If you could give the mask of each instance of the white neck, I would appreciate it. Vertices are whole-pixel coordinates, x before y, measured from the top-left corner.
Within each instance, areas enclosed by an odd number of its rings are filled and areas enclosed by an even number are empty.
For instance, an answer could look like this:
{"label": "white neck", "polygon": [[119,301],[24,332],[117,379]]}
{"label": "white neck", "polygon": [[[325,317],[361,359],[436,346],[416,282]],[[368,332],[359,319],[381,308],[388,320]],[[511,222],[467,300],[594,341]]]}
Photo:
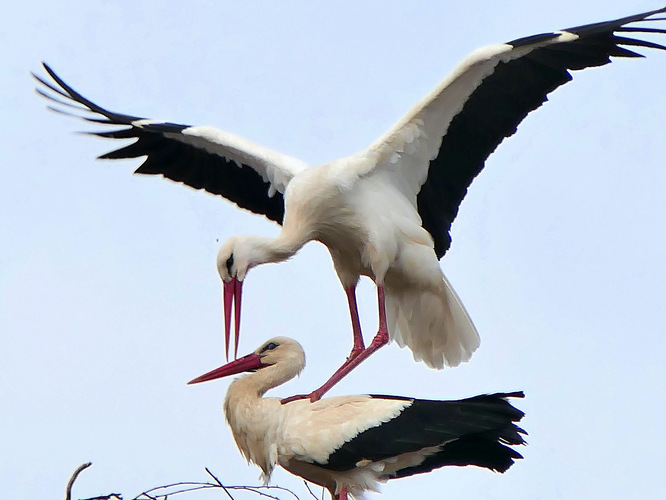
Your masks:
{"label": "white neck", "polygon": [[274,442],[280,420],[279,415],[283,410],[283,406],[278,398],[262,398],[266,391],[283,383],[297,375],[302,367],[286,366],[282,364],[275,364],[234,380],[227,391],[224,407],[225,416],[229,424],[238,447],[246,458],[256,464],[262,469],[264,482],[267,483],[273,469],[277,463],[277,455],[271,451],[271,446]]}
{"label": "white neck", "polygon": [[217,264],[218,270],[223,278],[227,274],[226,263],[228,256],[233,253],[238,279],[243,280],[248,270],[260,264],[281,262],[293,256],[309,239],[288,231],[283,230],[276,238],[270,238],[252,235],[248,236],[236,236],[227,241],[224,246],[219,250]]}
{"label": "white neck", "polygon": [[252,265],[259,265],[265,263],[275,263],[285,261],[294,255],[307,241],[300,238],[291,238],[283,231],[275,238],[269,238],[257,236],[248,236],[246,241],[251,244],[251,247],[249,260]]}

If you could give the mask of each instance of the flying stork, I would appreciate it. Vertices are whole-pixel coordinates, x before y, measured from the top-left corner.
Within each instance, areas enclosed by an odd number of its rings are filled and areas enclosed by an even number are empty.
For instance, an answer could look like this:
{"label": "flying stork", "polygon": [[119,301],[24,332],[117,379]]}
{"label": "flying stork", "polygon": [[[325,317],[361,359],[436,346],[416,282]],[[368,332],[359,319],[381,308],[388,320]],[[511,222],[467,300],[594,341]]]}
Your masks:
{"label": "flying stork", "polygon": [[508,398],[523,397],[523,392],[489,394],[456,401],[422,400],[395,396],[363,395],[325,398],[313,403],[303,399],[282,404],[279,398],[263,398],[267,391],[297,376],[305,367],[305,355],[299,343],[287,337],[277,337],[267,341],[254,352],[196,378],[188,383],[193,384],[245,372],[254,372],[231,382],[224,404],[225,415],[237,445],[243,455],[262,469],[266,485],[276,465],[311,482],[327,488],[336,500],[358,495],[368,490],[376,491],[379,482],[431,471],[439,467],[475,465],[499,472],[506,472],[522,456],[509,446],[524,444],[523,431],[517,424],[525,414],[508,403]]}
{"label": "flying stork", "polygon": [[[465,308],[437,264],[451,245],[450,228],[472,179],[483,169],[485,160],[505,138],[511,136],[525,116],[546,101],[549,93],[572,79],[570,71],[608,64],[611,57],[643,57],[627,47],[666,49],[661,45],[627,35],[666,33],[665,29],[650,27],[642,23],[664,20],[664,8],[619,19],[531,36],[479,49],[468,56],[457,68],[386,133],[364,151],[311,168],[299,160],[268,149],[237,136],[208,126],[191,126],[147,119],[109,111],[88,100],[63,81],[46,63],[44,67],[51,79],[34,75],[43,86],[38,91],[58,104],[71,107],[87,121],[123,127],[91,134],[111,139],[136,139],[130,144],[100,156],[105,159],[146,157],[135,173],[155,174],[223,196],[241,208],[261,214],[283,226],[278,237],[234,236],[219,249],[216,266],[224,284],[225,340],[228,359],[232,308],[235,322],[234,358],[238,349],[242,285],[250,269],[264,263],[285,261],[312,239],[326,244],[349,302],[354,345],[348,358],[326,383],[308,395],[313,402],[371,354],[392,339],[411,348],[414,358],[436,369],[467,361],[479,345],[479,336]],[[378,288],[379,330],[367,348],[362,337],[355,292],[360,276],[370,276]]]}

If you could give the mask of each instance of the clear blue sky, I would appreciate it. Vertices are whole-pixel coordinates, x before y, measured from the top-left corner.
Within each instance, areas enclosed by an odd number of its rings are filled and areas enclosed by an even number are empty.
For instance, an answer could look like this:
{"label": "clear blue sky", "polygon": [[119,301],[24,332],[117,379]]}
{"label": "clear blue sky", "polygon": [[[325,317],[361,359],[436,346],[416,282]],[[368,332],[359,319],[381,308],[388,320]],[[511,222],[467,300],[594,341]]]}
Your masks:
{"label": "clear blue sky", "polygon": [[[217,198],[158,178],[131,176],[138,161],[104,162],[94,158],[117,145],[73,132],[98,128],[47,111],[29,76],[45,60],[80,92],[112,110],[184,123],[214,125],[316,165],[366,147],[439,82],[469,52],[482,45],[658,8],[658,0],[563,1],[540,4],[533,1],[401,2],[157,2],[14,2],[3,10],[0,45],[4,47],[0,97],[2,176],[0,187],[0,492],[11,499],[62,498],[68,476],[81,462],[94,461],[73,492],[78,499],[118,491],[131,498],[149,487],[175,481],[204,479],[207,465],[227,484],[258,484],[258,469],[245,465],[222,418],[221,405],[227,381],[188,388],[186,381],[220,364],[223,356],[221,288],[213,261],[220,243],[236,233],[275,235],[279,227]],[[478,469],[447,469],[385,485],[383,498],[513,499],[661,498],[663,490],[666,340],[664,336],[666,173],[664,150],[666,53],[650,51],[646,60],[617,60],[613,65],[579,73],[493,154],[463,203],[453,230],[453,247],[440,264],[465,303],[481,334],[482,346],[468,365],[436,372],[413,362],[409,351],[388,345],[335,388],[331,394],[384,393],[446,399],[504,390],[523,390],[529,445],[521,450],[526,458],[503,476]],[[351,335],[345,298],[324,247],[312,243],[288,263],[252,270],[245,286],[241,352],[248,352],[275,334],[293,336],[304,345],[311,365],[298,380],[273,392],[281,396],[311,390],[328,377],[350,351]],[[368,339],[376,329],[375,288],[366,282],[360,293],[361,316]],[[300,481],[278,471],[273,483],[294,488],[307,499]]]}

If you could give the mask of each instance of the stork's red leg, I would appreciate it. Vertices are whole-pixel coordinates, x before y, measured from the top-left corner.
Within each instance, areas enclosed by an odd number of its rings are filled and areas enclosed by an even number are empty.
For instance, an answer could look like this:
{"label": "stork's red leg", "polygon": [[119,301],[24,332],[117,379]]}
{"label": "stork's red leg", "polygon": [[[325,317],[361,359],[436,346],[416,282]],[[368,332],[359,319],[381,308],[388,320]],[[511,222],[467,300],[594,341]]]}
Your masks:
{"label": "stork's red leg", "polygon": [[342,489],[339,493],[334,495],[334,499],[337,500],[348,500],[348,493],[347,489]]}
{"label": "stork's red leg", "polygon": [[378,285],[379,326],[379,330],[369,346],[357,355],[349,358],[343,364],[323,385],[308,395],[296,395],[280,400],[284,404],[295,400],[308,398],[313,402],[318,400],[329,390],[363,361],[380,348],[388,343],[389,339],[386,317],[385,296],[383,285]]}
{"label": "stork's red leg", "polygon": [[347,359],[350,360],[354,358],[364,351],[365,347],[362,335],[355,292],[356,288],[356,284],[345,289],[348,301],[351,319],[353,334],[353,347],[351,353]]}
{"label": "stork's red leg", "polygon": [[380,342],[379,348],[387,344],[389,340],[389,336],[388,332],[386,315],[385,294],[383,285],[378,285],[377,289],[378,295],[379,323],[379,327],[378,332],[373,340],[373,344],[377,342]]}

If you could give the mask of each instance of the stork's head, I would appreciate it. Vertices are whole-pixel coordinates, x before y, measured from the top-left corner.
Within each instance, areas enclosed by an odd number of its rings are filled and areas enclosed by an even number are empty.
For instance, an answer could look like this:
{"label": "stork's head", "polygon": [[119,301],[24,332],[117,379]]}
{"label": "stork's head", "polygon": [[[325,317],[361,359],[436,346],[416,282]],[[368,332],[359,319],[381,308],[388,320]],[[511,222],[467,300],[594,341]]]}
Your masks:
{"label": "stork's head", "polygon": [[275,337],[265,342],[253,352],[196,378],[189,382],[189,385],[245,372],[255,372],[259,370],[267,369],[266,384],[261,386],[263,391],[283,383],[299,374],[305,366],[305,354],[300,344],[294,340],[286,337]]}
{"label": "stork's head", "polygon": [[217,257],[217,270],[224,284],[223,296],[225,323],[225,340],[227,359],[229,354],[231,318],[232,305],[234,309],[235,332],[234,358],[237,357],[240,323],[242,286],[247,273],[251,268],[261,264],[278,260],[284,260],[274,250],[272,244],[274,240],[256,236],[235,236],[226,241],[219,251]]}
{"label": "stork's head", "polygon": [[225,283],[236,279],[242,282],[250,268],[262,262],[259,261],[257,251],[261,245],[262,239],[250,236],[234,236],[226,241],[219,251],[217,257],[217,266],[218,272],[221,278]]}

